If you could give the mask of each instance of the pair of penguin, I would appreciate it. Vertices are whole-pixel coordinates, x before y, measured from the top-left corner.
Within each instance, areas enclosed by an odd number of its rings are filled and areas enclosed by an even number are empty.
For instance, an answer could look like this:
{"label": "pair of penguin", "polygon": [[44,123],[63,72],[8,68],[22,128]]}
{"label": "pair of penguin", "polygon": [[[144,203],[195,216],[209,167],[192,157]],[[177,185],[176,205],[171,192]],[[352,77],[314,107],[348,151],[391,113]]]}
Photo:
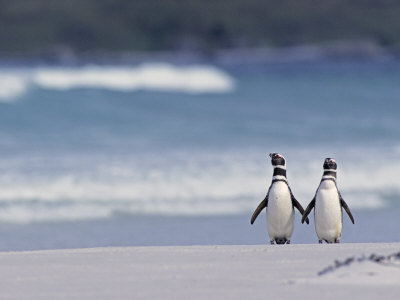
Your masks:
{"label": "pair of penguin", "polygon": [[286,162],[284,157],[278,153],[270,153],[271,162],[274,169],[272,181],[265,198],[258,206],[254,212],[251,219],[251,224],[253,224],[260,212],[267,207],[267,227],[271,244],[290,244],[290,239],[292,235],[294,227],[294,206],[302,214],[302,218],[301,222],[309,224],[308,215],[314,207],[314,218],[315,228],[320,244],[323,240],[329,243],[339,243],[342,230],[342,207],[346,212],[354,225],[354,219],[348,206],[342,197],[337,187],[336,182],[337,165],[334,159],[330,158],[326,158],[323,165],[324,172],[318,188],[313,199],[312,199],[305,211],[294,196],[289,186],[286,176]]}

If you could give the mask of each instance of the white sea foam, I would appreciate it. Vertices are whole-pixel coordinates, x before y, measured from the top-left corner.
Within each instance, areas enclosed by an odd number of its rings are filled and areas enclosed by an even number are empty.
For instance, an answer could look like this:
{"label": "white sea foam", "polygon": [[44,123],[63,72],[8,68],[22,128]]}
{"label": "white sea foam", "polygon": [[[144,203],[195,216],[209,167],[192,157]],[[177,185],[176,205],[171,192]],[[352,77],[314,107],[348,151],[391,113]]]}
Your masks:
{"label": "white sea foam", "polygon": [[60,67],[39,67],[31,69],[16,70],[11,69],[5,70],[0,70],[0,101],[11,101],[25,94],[31,88],[38,88],[46,90],[94,89],[98,89],[128,92],[140,90],[190,93],[194,94],[205,93],[222,93],[231,92],[234,88],[234,80],[225,72],[215,67],[207,65],[177,66],[165,63],[152,64],[145,64],[133,67],[109,66],[99,66],[91,65],[87,66],[70,68]]}
{"label": "white sea foam", "polygon": [[[186,155],[170,154],[156,160],[152,156],[132,157],[119,162],[99,161],[90,162],[90,157],[76,159],[75,165],[71,165],[69,170],[65,170],[56,175],[46,173],[45,169],[39,172],[40,176],[28,176],[15,165],[7,172],[3,172],[0,178],[0,221],[24,223],[40,221],[53,221],[82,219],[105,218],[117,213],[177,215],[250,214],[264,197],[271,181],[272,169],[267,159],[260,159],[257,153],[240,153],[197,154]],[[390,205],[387,199],[388,191],[395,196],[400,194],[400,189],[394,176],[400,168],[400,159],[396,158],[388,164],[378,163],[382,168],[375,173],[370,172],[370,165],[361,163],[357,168],[352,168],[351,160],[342,162],[338,170],[338,185],[346,201],[352,210],[363,209],[378,209]],[[299,162],[290,161],[288,170],[289,182],[296,197],[304,207],[312,199],[322,174],[322,161],[307,160]],[[86,164],[83,172],[78,168],[79,164]],[[386,180],[381,179],[384,173]],[[304,170],[309,176],[304,176]]]}
{"label": "white sea foam", "polygon": [[16,74],[7,74],[3,72],[0,72],[0,102],[11,102],[18,97],[26,93],[28,86],[27,81],[23,76]]}

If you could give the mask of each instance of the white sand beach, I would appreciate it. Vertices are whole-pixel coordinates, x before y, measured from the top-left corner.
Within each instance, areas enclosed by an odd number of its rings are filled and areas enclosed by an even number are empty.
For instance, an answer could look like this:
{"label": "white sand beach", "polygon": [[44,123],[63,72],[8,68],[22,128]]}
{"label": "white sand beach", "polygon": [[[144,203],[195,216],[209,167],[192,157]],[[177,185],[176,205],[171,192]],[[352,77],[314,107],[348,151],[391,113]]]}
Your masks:
{"label": "white sand beach", "polygon": [[155,299],[273,299],[314,299],[318,297],[325,299],[398,299],[400,292],[400,264],[385,265],[369,261],[355,262],[322,275],[317,273],[334,264],[335,260],[343,261],[350,257],[358,258],[372,254],[385,255],[400,252],[400,243],[378,243],[358,244],[344,243],[333,245],[326,244],[231,246],[198,246],[98,248],[67,250],[54,250],[23,252],[0,252],[1,278],[0,283],[1,299]]}

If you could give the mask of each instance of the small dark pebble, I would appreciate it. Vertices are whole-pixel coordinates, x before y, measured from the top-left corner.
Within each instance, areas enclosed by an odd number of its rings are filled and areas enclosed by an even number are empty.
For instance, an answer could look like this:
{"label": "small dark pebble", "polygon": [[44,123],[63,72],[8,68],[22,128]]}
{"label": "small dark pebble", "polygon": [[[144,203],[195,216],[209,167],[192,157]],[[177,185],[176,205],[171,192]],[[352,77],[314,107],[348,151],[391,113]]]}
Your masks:
{"label": "small dark pebble", "polygon": [[346,259],[342,261],[336,260],[334,261],[334,265],[331,265],[318,272],[318,275],[321,276],[331,272],[335,271],[340,268],[346,266],[348,266],[355,262],[361,263],[366,261],[370,261],[381,264],[400,267],[400,252],[398,252],[385,256],[373,254],[369,256],[362,255],[362,256],[357,258],[353,256],[353,257],[346,258]]}

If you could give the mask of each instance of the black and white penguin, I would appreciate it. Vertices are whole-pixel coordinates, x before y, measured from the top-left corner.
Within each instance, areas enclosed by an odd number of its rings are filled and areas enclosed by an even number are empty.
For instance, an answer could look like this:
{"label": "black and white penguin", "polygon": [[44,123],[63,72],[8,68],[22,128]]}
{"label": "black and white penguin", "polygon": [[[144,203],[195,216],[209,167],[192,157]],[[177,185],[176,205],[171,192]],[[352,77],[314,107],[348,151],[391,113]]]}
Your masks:
{"label": "black and white penguin", "polygon": [[[268,155],[271,157],[271,162],[274,169],[272,181],[266,196],[262,202],[258,206],[254,212],[251,219],[251,224],[253,224],[260,212],[266,207],[267,223],[267,227],[271,245],[275,243],[279,244],[290,244],[290,239],[292,235],[294,227],[294,206],[298,209],[301,214],[303,214],[304,210],[300,203],[295,198],[288,184],[286,176],[286,164],[285,159],[280,153],[272,153]],[[306,218],[307,225],[309,223],[308,218]]]}
{"label": "black and white penguin", "polygon": [[336,183],[337,165],[334,159],[330,158],[326,158],[323,165],[324,172],[321,181],[314,197],[304,212],[302,219],[302,224],[314,207],[314,218],[315,228],[320,244],[324,240],[328,243],[339,243],[342,230],[342,206],[346,212],[354,225],[354,219],[348,206],[341,196]]}

